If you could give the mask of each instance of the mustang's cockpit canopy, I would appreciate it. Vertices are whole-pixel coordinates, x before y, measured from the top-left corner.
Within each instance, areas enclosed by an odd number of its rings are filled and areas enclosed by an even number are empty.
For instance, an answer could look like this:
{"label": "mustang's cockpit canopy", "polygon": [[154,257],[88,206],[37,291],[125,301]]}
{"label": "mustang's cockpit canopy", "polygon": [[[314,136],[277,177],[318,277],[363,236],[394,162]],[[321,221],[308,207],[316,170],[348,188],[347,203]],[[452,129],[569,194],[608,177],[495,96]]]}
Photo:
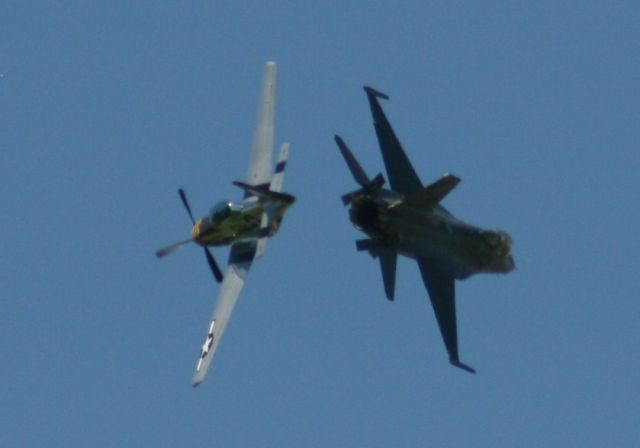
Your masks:
{"label": "mustang's cockpit canopy", "polygon": [[233,207],[233,203],[227,200],[228,201],[221,201],[214,205],[211,209],[209,215],[209,219],[213,222],[219,222],[230,215]]}

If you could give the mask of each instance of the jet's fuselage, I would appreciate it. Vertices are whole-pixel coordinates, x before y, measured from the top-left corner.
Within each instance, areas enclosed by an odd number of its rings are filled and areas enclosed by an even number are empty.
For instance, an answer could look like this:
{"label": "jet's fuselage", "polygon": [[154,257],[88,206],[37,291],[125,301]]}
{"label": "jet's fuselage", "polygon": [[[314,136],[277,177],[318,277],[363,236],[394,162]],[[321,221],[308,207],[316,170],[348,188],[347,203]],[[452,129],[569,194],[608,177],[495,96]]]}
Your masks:
{"label": "jet's fuselage", "polygon": [[387,190],[375,198],[359,198],[353,201],[350,211],[350,217],[355,226],[375,240],[381,241],[384,246],[410,258],[427,260],[445,269],[457,278],[465,278],[479,272],[507,273],[514,269],[514,263],[511,254],[511,238],[503,231],[481,229],[458,220],[439,204],[428,208],[403,205],[402,196]]}

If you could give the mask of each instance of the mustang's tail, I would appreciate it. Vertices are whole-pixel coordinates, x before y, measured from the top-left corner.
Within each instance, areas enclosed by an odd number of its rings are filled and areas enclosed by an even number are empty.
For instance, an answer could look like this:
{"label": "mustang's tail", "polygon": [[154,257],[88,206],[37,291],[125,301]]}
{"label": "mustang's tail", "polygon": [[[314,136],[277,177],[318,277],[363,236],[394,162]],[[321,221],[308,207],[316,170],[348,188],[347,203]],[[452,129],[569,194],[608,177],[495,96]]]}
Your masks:
{"label": "mustang's tail", "polygon": [[270,191],[281,192],[282,190],[284,178],[289,151],[289,143],[284,143],[281,147],[278,160],[274,172],[269,188]]}

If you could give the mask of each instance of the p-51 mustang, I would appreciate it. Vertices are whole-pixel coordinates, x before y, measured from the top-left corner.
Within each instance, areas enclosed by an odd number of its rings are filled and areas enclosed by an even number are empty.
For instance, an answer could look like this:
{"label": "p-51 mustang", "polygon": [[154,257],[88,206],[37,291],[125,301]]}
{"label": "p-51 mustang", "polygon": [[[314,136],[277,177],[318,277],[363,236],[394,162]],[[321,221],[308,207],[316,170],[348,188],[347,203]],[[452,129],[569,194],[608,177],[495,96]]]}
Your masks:
{"label": "p-51 mustang", "polygon": [[459,360],[455,302],[455,279],[464,279],[476,273],[507,273],[514,269],[514,263],[511,253],[511,238],[504,231],[484,230],[467,224],[457,219],[439,203],[461,180],[450,173],[428,186],[424,187],[399,142],[379,103],[378,98],[389,100],[387,96],[369,87],[365,87],[373,117],[375,129],[392,190],[382,188],[386,180],[381,173],[371,180],[341,138],[335,135],[336,142],[355,180],[362,187],[342,197],[343,203],[350,206],[349,216],[355,227],[367,234],[369,238],[356,241],[356,250],[369,252],[374,258],[379,258],[386,297],[393,301],[394,296],[397,256],[399,254],[416,260],[429,295],[451,364],[472,373],[476,371]]}
{"label": "p-51 mustang", "polygon": [[[213,207],[209,215],[196,221],[193,216],[184,191],[180,189],[179,194],[193,224],[190,238],[157,251],[156,256],[163,257],[192,242],[203,247],[207,261],[216,280],[222,283],[217,303],[214,309],[192,380],[193,387],[201,383],[205,377],[254,259],[264,254],[267,238],[277,233],[286,210],[296,200],[291,194],[281,193],[289,146],[286,142],[282,145],[277,165],[274,171],[272,159],[275,113],[276,67],[275,62],[268,62],[265,67],[257,124],[246,182],[233,182],[245,191],[244,198],[241,202],[222,201]],[[227,269],[224,276],[208,247],[224,246],[231,245]]]}

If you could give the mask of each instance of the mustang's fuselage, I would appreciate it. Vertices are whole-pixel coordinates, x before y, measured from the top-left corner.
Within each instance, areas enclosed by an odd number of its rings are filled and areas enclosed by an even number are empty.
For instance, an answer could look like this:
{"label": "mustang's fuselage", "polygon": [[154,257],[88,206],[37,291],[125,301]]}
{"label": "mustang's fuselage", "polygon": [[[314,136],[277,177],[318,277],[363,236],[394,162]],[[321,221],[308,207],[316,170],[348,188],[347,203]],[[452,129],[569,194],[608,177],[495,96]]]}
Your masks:
{"label": "mustang's fuselage", "polygon": [[[384,190],[374,199],[364,195],[354,199],[351,204],[350,217],[353,224],[376,241],[381,241],[384,246],[379,248],[387,248],[413,259],[421,258],[432,262],[452,273],[457,278],[466,278],[473,274],[482,272],[503,273],[510,272],[515,267],[511,252],[511,238],[503,231],[481,229],[458,220],[442,206],[424,207],[409,206],[403,203],[403,196],[393,191]],[[368,249],[372,255],[377,256],[375,247]]]}
{"label": "mustang's fuselage", "polygon": [[[258,201],[245,201],[241,203],[234,203],[225,201],[214,206],[209,216],[199,219],[195,224],[192,230],[191,235],[194,241],[201,246],[222,246],[241,241],[255,239],[265,236],[272,236],[277,233],[287,208],[293,203],[293,199],[289,201],[272,201],[268,202]],[[261,229],[261,219],[268,206],[273,208],[273,217],[268,232]]]}

